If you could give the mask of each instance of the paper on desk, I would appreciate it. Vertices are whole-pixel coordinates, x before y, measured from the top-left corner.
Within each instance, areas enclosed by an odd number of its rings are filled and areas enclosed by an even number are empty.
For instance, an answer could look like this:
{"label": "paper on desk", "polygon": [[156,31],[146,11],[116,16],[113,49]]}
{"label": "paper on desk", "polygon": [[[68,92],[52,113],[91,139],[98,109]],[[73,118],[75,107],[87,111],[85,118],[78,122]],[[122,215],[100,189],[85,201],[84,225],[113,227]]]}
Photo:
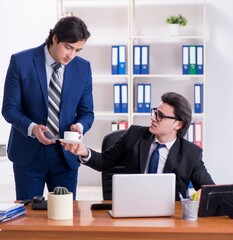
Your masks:
{"label": "paper on desk", "polygon": [[0,203],[0,215],[2,211],[7,211],[18,208],[19,207],[21,207],[25,205],[21,203]]}
{"label": "paper on desk", "polygon": [[4,222],[12,219],[22,215],[25,214],[26,210],[24,206],[24,204],[18,203],[0,203],[0,222]]}

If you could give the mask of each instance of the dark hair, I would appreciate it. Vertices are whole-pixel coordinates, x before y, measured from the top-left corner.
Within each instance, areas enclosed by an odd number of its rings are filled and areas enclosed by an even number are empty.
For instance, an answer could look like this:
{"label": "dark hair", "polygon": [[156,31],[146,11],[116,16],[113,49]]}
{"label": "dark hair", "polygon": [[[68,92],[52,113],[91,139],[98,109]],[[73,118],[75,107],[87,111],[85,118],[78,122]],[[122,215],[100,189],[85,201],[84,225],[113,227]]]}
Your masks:
{"label": "dark hair", "polygon": [[181,95],[174,92],[169,92],[162,95],[161,99],[163,103],[166,103],[171,106],[174,107],[174,114],[177,119],[183,122],[183,124],[182,128],[178,130],[177,135],[179,137],[184,137],[191,123],[192,119],[192,111],[190,103],[188,102],[186,98]]}
{"label": "dark hair", "polygon": [[54,35],[56,35],[58,40],[58,43],[61,42],[76,43],[74,42],[85,40],[85,41],[90,37],[90,33],[87,28],[86,24],[80,18],[73,16],[68,16],[70,17],[65,17],[60,19],[56,24],[53,29],[50,30],[49,35],[45,42],[49,46],[53,44],[53,43],[52,39]]}

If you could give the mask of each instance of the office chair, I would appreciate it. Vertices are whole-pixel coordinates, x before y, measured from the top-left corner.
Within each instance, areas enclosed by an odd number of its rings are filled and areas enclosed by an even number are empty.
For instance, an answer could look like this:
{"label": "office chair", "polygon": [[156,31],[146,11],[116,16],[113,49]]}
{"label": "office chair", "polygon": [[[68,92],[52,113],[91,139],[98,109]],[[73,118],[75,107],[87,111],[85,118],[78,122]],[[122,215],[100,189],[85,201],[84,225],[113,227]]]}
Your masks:
{"label": "office chair", "polygon": [[[103,200],[112,200],[112,178],[113,174],[120,174],[125,173],[125,169],[124,162],[121,162],[119,165],[108,170],[102,171],[102,186]],[[126,133],[127,130],[123,129],[122,130],[118,130],[111,132],[106,135],[105,136],[102,142],[102,152],[106,149],[114,144],[122,135]]]}

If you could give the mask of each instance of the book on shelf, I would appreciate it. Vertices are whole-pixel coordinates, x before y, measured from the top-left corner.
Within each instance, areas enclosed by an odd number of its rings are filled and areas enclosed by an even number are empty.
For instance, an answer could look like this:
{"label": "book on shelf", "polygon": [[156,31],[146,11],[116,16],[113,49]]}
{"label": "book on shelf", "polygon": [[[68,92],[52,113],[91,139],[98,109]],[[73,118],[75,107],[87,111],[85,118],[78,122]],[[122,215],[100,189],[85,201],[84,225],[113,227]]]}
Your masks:
{"label": "book on shelf", "polygon": [[198,146],[202,148],[202,122],[200,121],[195,121],[191,123],[189,128],[187,132],[186,139],[191,142],[192,142]]}
{"label": "book on shelf", "polygon": [[203,96],[204,92],[203,94],[203,83],[195,83],[194,86],[194,113],[203,113],[203,98],[204,100]]}
{"label": "book on shelf", "polygon": [[136,87],[136,105],[135,103],[136,108],[136,112],[147,113],[151,111],[151,84],[149,83],[138,83]]}
{"label": "book on shelf", "polygon": [[113,86],[113,91],[114,101],[113,106],[114,104],[114,113],[128,113],[128,84],[124,83],[115,83]]}
{"label": "book on shelf", "polygon": [[111,124],[111,130],[113,131],[125,129],[128,129],[128,122],[124,120],[119,120],[121,121],[112,121]]}
{"label": "book on shelf", "polygon": [[134,45],[133,48],[133,74],[149,74],[149,69],[150,63],[149,65],[150,59],[150,49],[149,45]]}
{"label": "book on shelf", "polygon": [[116,45],[112,46],[112,74],[115,75],[122,75],[126,74],[126,46],[124,45]]}
{"label": "book on shelf", "polygon": [[182,72],[185,76],[187,74],[198,75],[202,75],[204,72],[204,49],[203,45],[183,45],[182,48]]}

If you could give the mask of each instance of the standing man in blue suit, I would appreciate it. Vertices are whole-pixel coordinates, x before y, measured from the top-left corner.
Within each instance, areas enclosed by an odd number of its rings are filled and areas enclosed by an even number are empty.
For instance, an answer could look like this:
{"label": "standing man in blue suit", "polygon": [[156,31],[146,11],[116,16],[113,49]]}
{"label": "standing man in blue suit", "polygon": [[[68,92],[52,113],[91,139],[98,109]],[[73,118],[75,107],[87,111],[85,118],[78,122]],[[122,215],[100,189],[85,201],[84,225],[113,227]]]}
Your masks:
{"label": "standing man in blue suit", "polygon": [[[94,120],[92,86],[92,77],[90,63],[87,61],[77,56],[90,36],[90,34],[85,23],[79,18],[73,16],[63,18],[58,21],[54,28],[50,30],[49,35],[45,43],[38,47],[20,52],[12,55],[8,69],[5,82],[2,112],[4,117],[12,126],[9,139],[8,148],[8,157],[13,162],[13,166],[16,189],[16,198],[19,200],[31,199],[36,195],[43,195],[45,183],[47,184],[48,191],[52,191],[58,185],[66,187],[72,192],[75,200],[76,195],[77,177],[79,162],[74,160],[77,158],[71,153],[64,151],[58,139],[63,137],[64,131],[75,131],[84,134],[90,129]],[[48,137],[51,129],[48,124],[48,99],[50,79],[54,70],[53,63],[60,63],[57,73],[59,77],[59,83],[61,86],[58,121],[58,133],[53,138]]]}

